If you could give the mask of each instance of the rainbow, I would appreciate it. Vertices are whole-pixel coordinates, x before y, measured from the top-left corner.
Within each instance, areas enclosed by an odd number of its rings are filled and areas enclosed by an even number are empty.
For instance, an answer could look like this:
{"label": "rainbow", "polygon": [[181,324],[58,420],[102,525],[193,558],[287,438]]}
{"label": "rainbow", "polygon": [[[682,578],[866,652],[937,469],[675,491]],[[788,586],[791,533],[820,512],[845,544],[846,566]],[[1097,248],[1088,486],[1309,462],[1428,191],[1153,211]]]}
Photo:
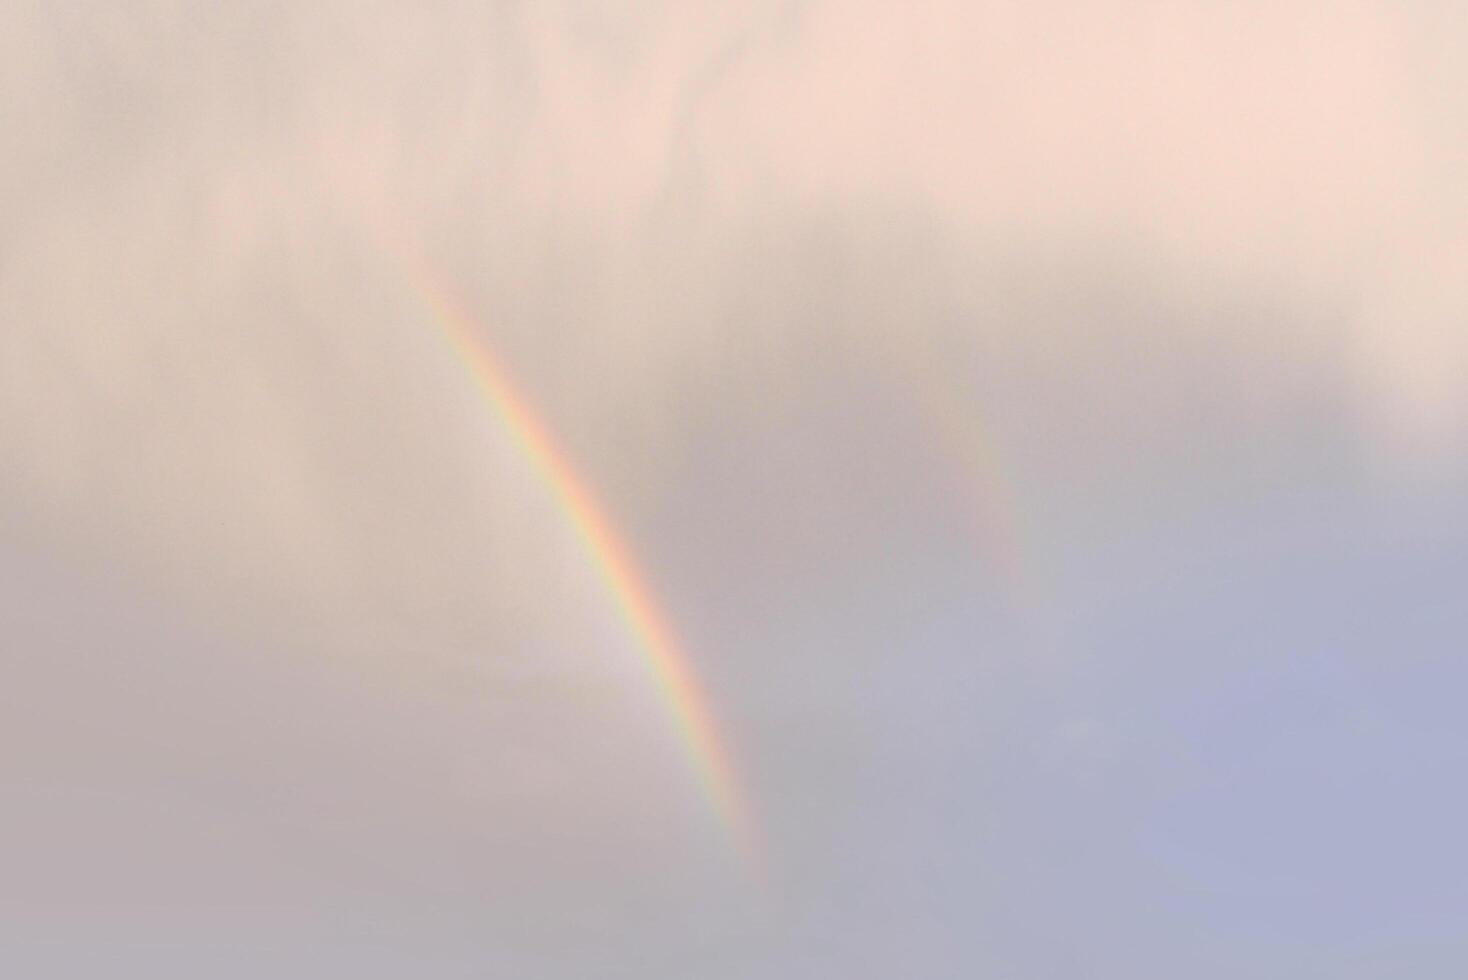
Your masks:
{"label": "rainbow", "polygon": [[616,603],[621,618],[640,649],[648,671],[679,732],[681,743],[709,804],[746,855],[753,857],[752,825],[738,789],[734,766],[718,735],[713,714],[640,569],[589,488],[511,380],[472,316],[434,274],[420,263],[410,263],[414,288],[427,302],[453,349],[528,461],[544,482]]}
{"label": "rainbow", "polygon": [[963,487],[968,502],[968,535],[994,569],[1010,612],[1016,614],[1025,639],[1035,652],[1053,649],[1056,640],[1047,624],[1048,592],[1031,548],[1027,546],[1026,519],[1002,456],[989,436],[971,398],[965,395],[943,360],[931,351],[898,364],[921,426],[927,434],[931,446]]}

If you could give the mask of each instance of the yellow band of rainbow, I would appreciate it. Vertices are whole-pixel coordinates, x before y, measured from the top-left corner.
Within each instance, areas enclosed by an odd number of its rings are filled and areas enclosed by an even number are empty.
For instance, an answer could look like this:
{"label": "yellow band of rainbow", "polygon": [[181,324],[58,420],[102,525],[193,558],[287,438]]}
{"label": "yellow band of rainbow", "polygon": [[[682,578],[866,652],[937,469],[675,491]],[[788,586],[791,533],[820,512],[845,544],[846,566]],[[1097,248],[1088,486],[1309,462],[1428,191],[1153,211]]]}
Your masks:
{"label": "yellow band of rainbow", "polygon": [[709,706],[652,593],[630,553],[583,479],[579,477],[550,433],[512,383],[475,320],[429,268],[410,264],[414,287],[430,306],[437,324],[527,460],[543,480],[615,600],[620,616],[639,647],[646,667],[679,732],[680,742],[710,805],[747,857],[753,855],[752,827],[741,798],[731,759],[722,745]]}

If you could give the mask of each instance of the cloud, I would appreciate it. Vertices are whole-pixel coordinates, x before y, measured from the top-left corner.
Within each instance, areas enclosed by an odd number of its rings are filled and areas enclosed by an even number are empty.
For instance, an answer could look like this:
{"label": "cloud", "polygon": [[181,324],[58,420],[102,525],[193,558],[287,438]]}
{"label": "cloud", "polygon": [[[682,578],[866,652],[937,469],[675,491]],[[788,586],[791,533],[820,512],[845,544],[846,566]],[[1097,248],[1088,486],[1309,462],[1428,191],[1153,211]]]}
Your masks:
{"label": "cloud", "polygon": [[[1068,685],[1128,641],[1085,647],[1086,605],[1146,606],[1125,592],[1151,536],[1290,500],[1345,495],[1383,475],[1412,490],[1453,487],[1465,463],[1463,142],[1458,22],[1424,4],[966,3],[950,0],[266,4],[237,9],[156,0],[129,6],[8,3],[0,21],[0,533],[15,543],[15,583],[49,561],[69,571],[5,593],[26,658],[1,687],[35,694],[16,730],[49,741],[32,770],[71,788],[31,785],[14,818],[42,838],[51,814],[72,815],[46,852],[92,834],[115,903],[153,855],[173,860],[156,893],[165,908],[195,887],[255,896],[292,881],[325,908],[350,899],[354,922],[408,921],[400,942],[483,967],[488,945],[509,971],[584,975],[605,957],[670,975],[900,971],[914,949],[982,964],[1068,968],[1038,911],[1072,879],[1044,852],[1077,859],[1093,897],[1127,862],[1100,845],[1126,821],[1114,797],[1093,826],[1069,817],[1087,811],[1145,743]],[[786,877],[755,899],[720,860],[660,711],[598,580],[551,498],[447,345],[403,258],[423,260],[455,291],[634,546],[743,758]],[[234,835],[245,840],[203,885],[189,874]],[[89,815],[73,791],[113,801],[117,824]],[[68,744],[53,704],[94,720]],[[982,943],[954,910],[985,910]],[[1126,897],[1156,900],[1143,876]]]}

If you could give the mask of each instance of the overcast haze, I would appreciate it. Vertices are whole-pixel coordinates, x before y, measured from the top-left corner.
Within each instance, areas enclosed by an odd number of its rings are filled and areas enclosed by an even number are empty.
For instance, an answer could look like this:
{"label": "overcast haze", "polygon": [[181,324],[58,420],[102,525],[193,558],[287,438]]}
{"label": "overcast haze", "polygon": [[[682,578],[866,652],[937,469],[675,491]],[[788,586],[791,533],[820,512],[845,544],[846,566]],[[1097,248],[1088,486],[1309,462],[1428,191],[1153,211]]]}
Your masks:
{"label": "overcast haze", "polygon": [[[1468,967],[1468,724],[1461,709],[1468,659],[1468,7],[1416,2],[655,2],[10,3],[0,5],[0,972],[27,977],[1460,977]],[[752,859],[709,807],[612,595],[550,489],[447,339],[414,268],[451,291],[627,542],[705,692],[759,834]]]}

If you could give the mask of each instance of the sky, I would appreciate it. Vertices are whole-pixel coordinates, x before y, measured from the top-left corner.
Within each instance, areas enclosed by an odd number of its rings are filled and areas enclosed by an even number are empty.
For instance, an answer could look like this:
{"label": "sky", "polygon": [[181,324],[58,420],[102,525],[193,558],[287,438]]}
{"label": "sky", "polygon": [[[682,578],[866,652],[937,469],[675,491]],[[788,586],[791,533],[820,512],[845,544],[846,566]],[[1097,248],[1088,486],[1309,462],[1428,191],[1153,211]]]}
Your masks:
{"label": "sky", "polygon": [[537,977],[1454,978],[1468,968],[1468,727],[1455,694],[1468,682],[1468,109],[1468,13],[1450,3],[1152,0],[686,0],[19,3],[0,5],[0,905],[0,972],[31,977]]}

